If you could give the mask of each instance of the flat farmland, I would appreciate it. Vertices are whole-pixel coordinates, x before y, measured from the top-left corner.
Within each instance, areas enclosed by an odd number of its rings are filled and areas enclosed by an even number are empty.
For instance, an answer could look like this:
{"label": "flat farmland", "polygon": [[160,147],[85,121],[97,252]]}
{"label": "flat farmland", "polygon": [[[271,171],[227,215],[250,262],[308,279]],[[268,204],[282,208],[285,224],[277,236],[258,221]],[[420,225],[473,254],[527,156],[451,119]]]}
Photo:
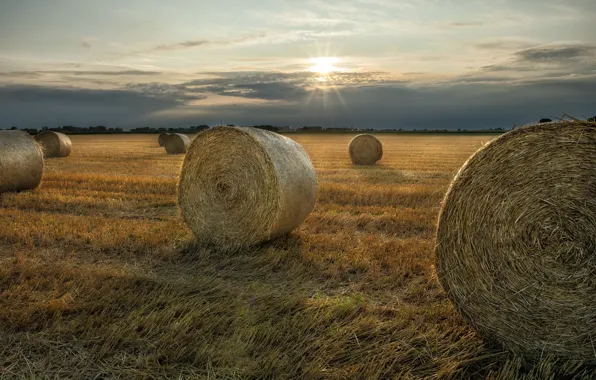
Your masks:
{"label": "flat farmland", "polygon": [[374,378],[550,378],[561,375],[591,376],[585,369],[547,359],[528,368],[519,359],[486,344],[457,314],[438,283],[433,264],[434,231],[441,200],[453,177],[468,157],[495,135],[378,135],[384,146],[384,157],[376,166],[352,166],[346,148],[353,135],[300,134],[291,135],[309,154],[318,174],[318,199],[314,210],[300,228],[289,235],[235,255],[200,246],[182,220],[176,202],[176,185],[184,155],[168,155],[157,143],[157,135],[71,136],[74,151],[68,158],[47,160],[42,185],[34,191],[0,194],[0,377],[75,378],[201,378],[224,379],[297,378],[314,379]]}

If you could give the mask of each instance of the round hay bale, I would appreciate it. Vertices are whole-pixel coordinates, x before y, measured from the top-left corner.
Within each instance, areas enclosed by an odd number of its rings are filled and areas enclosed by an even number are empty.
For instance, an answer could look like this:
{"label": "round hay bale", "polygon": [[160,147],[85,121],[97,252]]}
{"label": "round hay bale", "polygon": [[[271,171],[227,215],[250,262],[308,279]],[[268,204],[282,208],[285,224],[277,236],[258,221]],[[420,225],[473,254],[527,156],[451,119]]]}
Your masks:
{"label": "round hay bale", "polygon": [[191,141],[187,135],[175,133],[171,133],[167,138],[165,144],[165,148],[168,154],[179,154],[186,153],[190,145]]}
{"label": "round hay bale", "polygon": [[372,165],[382,158],[383,154],[383,148],[381,143],[375,136],[368,134],[362,134],[354,137],[349,144],[349,154],[353,164],[360,165]]}
{"label": "round hay bale", "polygon": [[5,192],[27,190],[37,188],[41,182],[44,165],[43,153],[39,144],[31,137],[28,134],[21,131],[0,131],[0,193]]}
{"label": "round hay bale", "polygon": [[435,255],[438,278],[447,294],[465,320],[471,323],[482,336],[530,360],[550,355],[562,358],[596,362],[596,213],[596,124],[585,122],[555,122],[521,127],[498,137],[475,153],[458,172],[445,197],[438,221]]}
{"label": "round hay bale", "polygon": [[58,157],[66,157],[70,155],[72,148],[72,144],[70,138],[66,135],[58,132],[50,131],[46,131],[40,133],[35,136],[35,140],[39,142],[42,147],[43,152],[45,158]]}
{"label": "round hay bale", "polygon": [[158,138],[158,142],[160,147],[164,147],[166,142],[169,135],[169,133],[160,133],[159,137]]}
{"label": "round hay bale", "polygon": [[270,131],[247,127],[216,127],[197,135],[184,160],[178,188],[180,206],[184,220],[200,242],[215,245],[226,250],[241,248],[266,241],[290,232],[300,225],[313,209],[316,200],[317,186],[316,173],[308,156],[301,146],[291,139]]}

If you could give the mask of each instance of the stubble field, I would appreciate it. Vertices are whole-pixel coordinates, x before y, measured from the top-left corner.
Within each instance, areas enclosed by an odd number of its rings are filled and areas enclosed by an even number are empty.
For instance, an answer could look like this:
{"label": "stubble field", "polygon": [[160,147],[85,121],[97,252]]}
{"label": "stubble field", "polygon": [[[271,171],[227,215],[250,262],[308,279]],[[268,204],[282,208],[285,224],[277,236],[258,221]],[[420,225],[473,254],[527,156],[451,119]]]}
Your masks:
{"label": "stubble field", "polygon": [[384,158],[374,167],[351,166],[346,149],[351,135],[299,135],[292,135],[309,153],[318,174],[318,199],[315,209],[297,232],[259,247],[233,255],[200,247],[182,221],[176,203],[176,183],[184,155],[169,156],[157,144],[157,135],[71,136],[74,152],[66,159],[47,159],[42,187],[28,193],[0,194],[0,377],[99,378],[203,378],[224,379],[297,378],[550,378],[555,375],[592,375],[587,370],[567,364],[558,374],[553,369],[562,365],[547,359],[530,368],[523,368],[520,360],[485,344],[458,316],[438,283],[433,266],[434,229],[442,198],[454,174],[471,154],[495,136],[378,135],[384,146]]}

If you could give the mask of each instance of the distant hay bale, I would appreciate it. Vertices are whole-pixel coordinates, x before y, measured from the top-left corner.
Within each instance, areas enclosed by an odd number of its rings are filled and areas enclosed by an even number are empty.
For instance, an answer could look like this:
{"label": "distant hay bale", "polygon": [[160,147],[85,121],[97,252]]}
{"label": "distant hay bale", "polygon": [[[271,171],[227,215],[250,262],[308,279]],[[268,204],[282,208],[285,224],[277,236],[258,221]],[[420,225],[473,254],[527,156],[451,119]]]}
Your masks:
{"label": "distant hay bale", "polygon": [[383,154],[383,148],[381,143],[375,136],[368,134],[362,134],[354,137],[349,144],[349,154],[353,163],[357,165],[372,165],[382,158]]}
{"label": "distant hay bale", "polygon": [[43,153],[39,144],[31,137],[27,134],[21,131],[0,131],[0,193],[5,192],[27,190],[37,188],[41,182],[44,165]]}
{"label": "distant hay bale", "polygon": [[70,138],[66,135],[58,132],[50,131],[46,131],[40,133],[35,136],[35,140],[39,142],[42,147],[43,152],[45,158],[58,157],[66,157],[70,155],[72,148],[72,144]]}
{"label": "distant hay bale", "polygon": [[190,145],[191,141],[187,135],[175,133],[171,133],[167,138],[165,144],[165,148],[168,154],[179,154],[186,153]]}
{"label": "distant hay bale", "polygon": [[185,221],[200,242],[214,245],[227,250],[248,246],[269,240],[292,231],[302,223],[313,209],[316,200],[317,186],[316,173],[307,154],[298,143],[277,133],[249,127],[217,127],[197,134],[185,158],[179,182],[179,204]]}
{"label": "distant hay bale", "polygon": [[158,142],[160,147],[164,147],[166,142],[169,135],[169,133],[160,133],[159,137],[158,138]]}
{"label": "distant hay bale", "polygon": [[596,122],[565,121],[524,126],[500,136],[476,152],[460,169],[445,197],[438,221],[435,253],[437,272],[441,284],[461,315],[487,339],[529,359],[536,359],[549,354],[560,358],[596,362]]}

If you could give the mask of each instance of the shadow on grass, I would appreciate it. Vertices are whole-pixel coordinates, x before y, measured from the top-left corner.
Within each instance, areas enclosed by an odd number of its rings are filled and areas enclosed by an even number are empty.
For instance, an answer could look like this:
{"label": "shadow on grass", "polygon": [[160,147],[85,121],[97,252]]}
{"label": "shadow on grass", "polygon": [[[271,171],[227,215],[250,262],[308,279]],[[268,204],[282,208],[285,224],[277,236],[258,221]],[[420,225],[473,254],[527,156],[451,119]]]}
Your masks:
{"label": "shadow on grass", "polygon": [[302,260],[303,243],[299,236],[289,235],[256,248],[231,255],[192,244],[182,247],[179,260],[124,267],[117,264],[74,264],[62,261],[43,262],[21,257],[0,269],[0,366],[7,376],[33,376],[66,377],[75,373],[81,377],[140,377],[289,378],[487,378],[557,378],[591,374],[587,368],[546,360],[531,367],[496,350],[486,348],[472,330],[462,322],[444,296],[431,304],[413,305],[400,301],[382,302],[328,280]]}
{"label": "shadow on grass", "polygon": [[186,267],[205,270],[213,270],[222,276],[239,277],[243,279],[255,277],[266,277],[267,275],[291,270],[295,272],[301,271],[303,276],[307,274],[311,277],[316,277],[318,273],[313,273],[312,269],[304,259],[304,252],[305,248],[302,239],[293,232],[264,243],[250,247],[231,250],[225,250],[212,245],[203,244],[192,237],[180,243],[176,260]]}
{"label": "shadow on grass", "polygon": [[410,179],[400,170],[381,164],[376,164],[372,165],[353,165],[352,170],[356,171],[358,180],[360,183],[375,184],[402,184],[408,182]]}

